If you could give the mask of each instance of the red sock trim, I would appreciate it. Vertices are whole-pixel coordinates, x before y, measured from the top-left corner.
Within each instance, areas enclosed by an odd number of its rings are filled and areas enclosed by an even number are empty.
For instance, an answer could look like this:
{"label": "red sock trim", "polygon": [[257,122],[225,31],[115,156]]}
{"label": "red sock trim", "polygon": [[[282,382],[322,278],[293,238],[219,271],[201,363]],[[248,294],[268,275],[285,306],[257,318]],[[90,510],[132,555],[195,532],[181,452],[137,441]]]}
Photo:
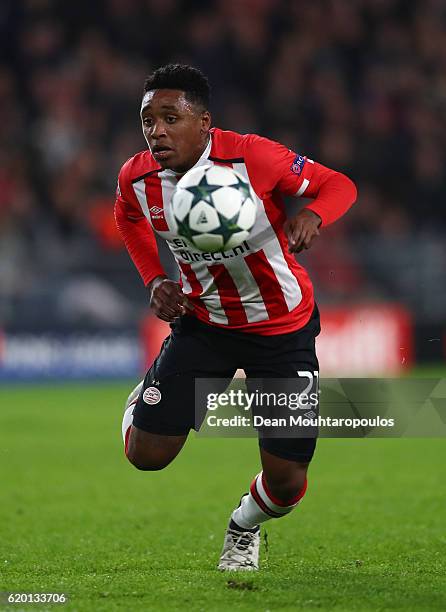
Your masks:
{"label": "red sock trim", "polygon": [[252,496],[254,500],[263,512],[273,518],[279,518],[283,516],[283,515],[275,512],[269,508],[263,501],[257,491],[256,485],[257,477],[252,482],[250,487],[250,491]]}
{"label": "red sock trim", "polygon": [[131,424],[127,429],[126,433],[125,434],[125,453],[127,457],[127,455],[128,445],[131,428]]}
{"label": "red sock trim", "polygon": [[[126,456],[127,456],[128,443],[129,439],[130,432],[131,428],[131,424],[127,429],[126,433],[125,434],[125,446],[124,448]],[[129,405],[126,410],[137,403],[138,399],[137,397],[136,399],[132,401]]]}
{"label": "red sock trim", "polygon": [[271,501],[278,506],[283,507],[287,507],[296,505],[300,499],[302,499],[306,492],[307,488],[307,478],[305,478],[304,484],[302,488],[297,495],[290,500],[286,502],[280,500],[272,495],[268,488],[263,472],[262,473],[262,484],[266,494]]}

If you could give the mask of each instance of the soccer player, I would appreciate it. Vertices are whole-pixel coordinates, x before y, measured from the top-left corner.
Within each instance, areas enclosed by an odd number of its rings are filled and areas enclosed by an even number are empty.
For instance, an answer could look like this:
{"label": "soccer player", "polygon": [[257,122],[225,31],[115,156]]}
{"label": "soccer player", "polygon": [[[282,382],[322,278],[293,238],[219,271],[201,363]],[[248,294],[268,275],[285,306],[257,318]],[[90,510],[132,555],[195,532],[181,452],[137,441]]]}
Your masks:
{"label": "soccer player", "polygon": [[[145,82],[140,115],[148,150],[136,154],[124,164],[119,174],[115,213],[116,221],[128,251],[148,290],[150,307],[159,318],[171,324],[171,333],[144,379],[129,396],[123,420],[123,434],[126,456],[140,470],[160,470],[167,466],[180,452],[191,429],[196,427],[194,378],[215,378],[224,380],[223,390],[238,368],[245,370],[247,380],[263,378],[287,379],[296,377],[298,371],[319,372],[314,340],[320,330],[318,313],[309,276],[293,255],[310,247],[322,228],[340,218],[356,200],[356,188],[349,178],[266,138],[253,134],[243,135],[211,126],[209,107],[210,90],[207,78],[193,66],[170,64],[156,70]],[[172,194],[179,178],[191,168],[217,163],[234,168],[250,183],[257,197],[258,213],[244,252],[198,256],[175,234],[169,210]],[[316,440],[308,437],[272,437],[259,435],[261,469],[231,515],[218,568],[222,570],[257,570],[259,554],[259,525],[268,520],[285,516],[299,504],[307,489],[307,468],[313,456]],[[166,241],[178,265],[181,282],[168,279],[159,259],[154,232]],[[281,194],[311,198],[312,202],[287,221]]]}

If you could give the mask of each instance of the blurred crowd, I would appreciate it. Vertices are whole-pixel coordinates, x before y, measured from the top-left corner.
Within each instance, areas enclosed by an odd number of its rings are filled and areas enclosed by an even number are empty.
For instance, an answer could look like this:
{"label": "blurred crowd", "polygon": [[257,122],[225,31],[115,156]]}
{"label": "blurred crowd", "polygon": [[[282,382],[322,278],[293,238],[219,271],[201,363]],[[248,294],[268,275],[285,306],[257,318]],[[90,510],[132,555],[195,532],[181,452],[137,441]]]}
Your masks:
{"label": "blurred crowd", "polygon": [[[3,0],[0,9],[0,101],[2,120],[0,135],[0,320],[9,321],[20,309],[21,297],[34,291],[36,299],[60,298],[60,285],[78,269],[87,274],[103,260],[104,275],[95,277],[105,291],[118,284],[107,264],[127,274],[127,257],[114,225],[112,212],[117,173],[124,160],[145,147],[138,118],[143,81],[152,70],[163,63],[177,61],[195,64],[207,74],[211,83],[214,124],[227,129],[264,134],[331,167],[347,172],[358,184],[360,199],[354,213],[335,229],[336,245],[315,250],[314,267],[327,272],[333,262],[339,262],[340,280],[328,288],[344,292],[385,290],[385,280],[366,277],[367,255],[359,245],[375,237],[395,261],[410,246],[428,237],[429,244],[442,244],[446,230],[446,43],[446,3],[442,0],[314,0],[307,2],[288,0],[79,0],[70,3],[53,0]],[[115,298],[124,313],[132,312],[127,301]],[[401,252],[392,257],[393,244],[401,244]],[[445,257],[440,246],[432,257]],[[321,286],[329,276],[321,274]]]}

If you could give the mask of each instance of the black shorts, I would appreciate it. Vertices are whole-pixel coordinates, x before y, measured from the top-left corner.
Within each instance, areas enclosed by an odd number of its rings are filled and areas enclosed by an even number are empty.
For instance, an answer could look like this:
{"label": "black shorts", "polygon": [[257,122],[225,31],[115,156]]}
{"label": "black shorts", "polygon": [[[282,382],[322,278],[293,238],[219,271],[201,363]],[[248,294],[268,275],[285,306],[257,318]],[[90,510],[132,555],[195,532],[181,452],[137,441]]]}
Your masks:
{"label": "black shorts", "polygon": [[[133,426],[151,433],[165,435],[186,435],[192,428],[198,430],[205,414],[197,420],[195,401],[195,378],[218,379],[219,388],[215,389],[218,393],[224,392],[238,368],[245,370],[248,386],[250,380],[261,379],[295,378],[298,370],[318,372],[319,368],[315,350],[315,339],[320,331],[319,313],[316,305],[308,324],[298,331],[286,334],[267,336],[228,330],[208,325],[191,316],[183,316],[171,325],[171,334],[165,340],[158,356],[145,376],[144,384],[134,410]],[[302,462],[309,462],[314,454],[316,438],[265,438],[259,431],[259,444],[271,454],[287,459]]]}

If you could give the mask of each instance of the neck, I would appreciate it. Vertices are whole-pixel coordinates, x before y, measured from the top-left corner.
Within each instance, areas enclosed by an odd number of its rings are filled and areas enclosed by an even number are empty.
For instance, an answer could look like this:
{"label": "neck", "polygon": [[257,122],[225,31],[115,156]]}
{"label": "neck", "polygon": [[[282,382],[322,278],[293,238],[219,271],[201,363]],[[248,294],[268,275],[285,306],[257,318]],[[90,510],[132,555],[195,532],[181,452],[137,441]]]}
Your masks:
{"label": "neck", "polygon": [[193,162],[189,162],[187,165],[170,169],[178,175],[183,175],[189,170],[195,166],[200,159],[204,153],[209,144],[210,140],[210,134],[208,133],[204,142],[195,156]]}

